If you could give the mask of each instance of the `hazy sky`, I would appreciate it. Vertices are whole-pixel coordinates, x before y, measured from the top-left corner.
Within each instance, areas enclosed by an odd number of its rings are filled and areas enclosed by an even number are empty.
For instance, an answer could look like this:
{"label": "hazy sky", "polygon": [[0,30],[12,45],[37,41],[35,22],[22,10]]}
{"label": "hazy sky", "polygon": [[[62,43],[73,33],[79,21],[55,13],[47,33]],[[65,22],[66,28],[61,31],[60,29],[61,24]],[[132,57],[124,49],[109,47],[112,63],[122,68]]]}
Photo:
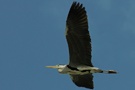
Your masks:
{"label": "hazy sky", "polygon": [[[49,65],[62,64],[68,64],[69,56],[67,43],[65,37],[65,26],[67,15],[73,0],[0,0],[0,90],[86,90],[88,89],[78,87],[73,84],[68,75],[63,75],[59,74],[56,70],[50,69],[43,67]],[[98,74],[94,74],[94,82],[95,90],[135,90],[135,56],[135,0],[76,0],[83,4],[86,9],[89,21],[89,29],[92,40],[92,61],[95,66],[104,69],[113,69],[118,71],[119,73],[116,75]]]}

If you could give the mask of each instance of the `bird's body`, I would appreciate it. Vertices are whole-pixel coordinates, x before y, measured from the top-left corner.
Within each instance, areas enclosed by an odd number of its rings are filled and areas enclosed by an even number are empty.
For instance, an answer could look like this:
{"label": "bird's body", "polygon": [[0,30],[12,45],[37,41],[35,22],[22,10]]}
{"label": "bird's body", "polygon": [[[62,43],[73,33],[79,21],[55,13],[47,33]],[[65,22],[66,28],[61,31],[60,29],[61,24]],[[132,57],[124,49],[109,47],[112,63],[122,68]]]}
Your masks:
{"label": "bird's body", "polygon": [[85,9],[82,5],[82,4],[75,2],[74,1],[71,7],[67,18],[66,25],[66,37],[68,44],[69,49],[69,53],[70,57],[69,58],[70,60],[68,65],[63,65],[49,66],[46,67],[50,68],[54,68],[58,69],[58,72],[62,74],[69,74],[72,80],[77,86],[92,89],[94,88],[93,81],[93,73],[102,73],[113,74],[117,72],[113,70],[103,70],[93,66],[91,60],[92,55],[91,54],[91,40],[88,29],[88,22],[86,13]]}
{"label": "bird's body", "polygon": [[77,75],[82,75],[92,73],[102,72],[103,71],[95,67],[77,67],[79,68],[72,67],[68,65],[57,65],[56,67],[55,65],[55,69],[57,67],[59,73],[64,74]]}
{"label": "bird's body", "polygon": [[117,73],[113,70],[107,70],[107,71],[99,69],[100,68],[87,66],[74,67],[67,65],[57,65],[55,66],[47,66],[45,67],[52,68],[57,68],[59,73],[63,74],[76,75],[83,75],[87,74],[100,73],[109,73],[107,74],[113,73]]}

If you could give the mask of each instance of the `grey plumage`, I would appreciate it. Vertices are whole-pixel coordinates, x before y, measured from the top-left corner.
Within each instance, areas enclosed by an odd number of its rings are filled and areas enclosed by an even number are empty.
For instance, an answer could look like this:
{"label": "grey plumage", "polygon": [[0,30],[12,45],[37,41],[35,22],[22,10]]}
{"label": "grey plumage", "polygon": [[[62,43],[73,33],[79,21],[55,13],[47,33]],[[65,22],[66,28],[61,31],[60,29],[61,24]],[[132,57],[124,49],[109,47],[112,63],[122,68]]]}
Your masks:
{"label": "grey plumage", "polygon": [[66,26],[66,37],[69,49],[69,64],[67,65],[62,65],[48,66],[45,67],[49,68],[54,68],[58,69],[58,72],[62,74],[69,74],[72,80],[77,86],[92,89],[94,88],[93,79],[93,73],[103,73],[110,74],[114,74],[118,73],[114,70],[103,70],[99,68],[93,66],[91,60],[92,55],[91,52],[92,51],[91,46],[91,40],[90,35],[88,29],[88,21],[85,9],[82,4],[76,2],[72,2],[74,3],[72,4],[67,17]]}
{"label": "grey plumage", "polygon": [[[73,2],[72,6],[71,7],[67,18],[66,25],[66,37],[68,44],[69,49],[70,59],[69,65],[73,67],[84,66],[84,65],[89,66],[93,66],[91,62],[91,41],[88,29],[88,22],[86,13],[85,9],[82,4],[76,3],[78,2]],[[84,87],[88,88],[93,89],[93,75],[91,74],[87,74],[85,75],[70,75],[72,79],[72,80],[76,85],[80,87]]]}

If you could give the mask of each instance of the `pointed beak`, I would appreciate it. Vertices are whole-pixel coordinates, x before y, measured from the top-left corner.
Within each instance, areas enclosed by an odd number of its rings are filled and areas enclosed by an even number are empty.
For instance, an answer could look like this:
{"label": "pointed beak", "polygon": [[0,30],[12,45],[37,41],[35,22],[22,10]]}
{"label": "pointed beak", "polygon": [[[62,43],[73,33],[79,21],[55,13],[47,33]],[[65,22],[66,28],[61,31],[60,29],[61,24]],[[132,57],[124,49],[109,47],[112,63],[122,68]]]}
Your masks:
{"label": "pointed beak", "polygon": [[57,68],[57,66],[46,66],[46,68]]}

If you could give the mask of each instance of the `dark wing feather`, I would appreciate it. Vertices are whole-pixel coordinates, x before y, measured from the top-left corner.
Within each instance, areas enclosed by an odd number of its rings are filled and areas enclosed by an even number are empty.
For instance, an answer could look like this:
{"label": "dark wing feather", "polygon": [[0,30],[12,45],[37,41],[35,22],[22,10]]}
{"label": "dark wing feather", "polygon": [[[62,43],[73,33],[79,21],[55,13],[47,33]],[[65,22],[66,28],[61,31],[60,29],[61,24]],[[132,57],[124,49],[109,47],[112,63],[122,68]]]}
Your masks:
{"label": "dark wing feather", "polygon": [[93,75],[91,74],[87,74],[85,75],[70,75],[70,76],[72,80],[77,86],[82,87],[93,89],[94,88],[93,81]]}
{"label": "dark wing feather", "polygon": [[83,5],[76,2],[73,2],[72,6],[71,7],[67,18],[66,25],[66,37],[68,44],[69,49],[70,59],[69,65],[75,67],[85,65],[89,66],[93,66],[91,62],[91,41],[88,29],[88,22],[86,13],[85,8],[82,6]]}

